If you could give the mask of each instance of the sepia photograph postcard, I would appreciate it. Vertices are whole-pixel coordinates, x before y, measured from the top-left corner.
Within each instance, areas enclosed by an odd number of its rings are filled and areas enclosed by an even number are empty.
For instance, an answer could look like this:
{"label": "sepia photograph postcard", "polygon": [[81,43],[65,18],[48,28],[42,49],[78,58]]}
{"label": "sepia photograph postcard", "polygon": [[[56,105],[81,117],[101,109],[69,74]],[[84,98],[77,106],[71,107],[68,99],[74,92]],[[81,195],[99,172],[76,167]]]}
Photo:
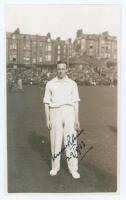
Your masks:
{"label": "sepia photograph postcard", "polygon": [[119,97],[120,93],[121,59],[121,28],[123,8],[121,4],[104,4],[72,3],[59,2],[53,3],[44,2],[40,3],[16,3],[4,3],[4,47],[5,51],[4,68],[6,115],[5,142],[4,141],[5,165],[4,171],[5,193],[8,195],[19,195],[32,194],[33,196],[38,194],[73,195],[99,194],[118,196],[120,192],[120,119],[120,101]]}

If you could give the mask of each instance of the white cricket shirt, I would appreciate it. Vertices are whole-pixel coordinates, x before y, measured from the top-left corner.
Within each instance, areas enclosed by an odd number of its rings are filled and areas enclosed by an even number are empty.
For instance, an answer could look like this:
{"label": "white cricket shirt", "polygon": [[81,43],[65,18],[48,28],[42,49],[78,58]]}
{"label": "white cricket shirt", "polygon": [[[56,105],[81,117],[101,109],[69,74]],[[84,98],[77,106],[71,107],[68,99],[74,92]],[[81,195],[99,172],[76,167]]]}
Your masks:
{"label": "white cricket shirt", "polygon": [[50,107],[59,107],[63,105],[73,105],[75,102],[80,101],[79,95],[78,92],[78,88],[76,82],[70,79],[66,76],[65,78],[61,80],[56,77],[50,81],[46,84],[45,93],[44,97],[43,102],[49,104]]}

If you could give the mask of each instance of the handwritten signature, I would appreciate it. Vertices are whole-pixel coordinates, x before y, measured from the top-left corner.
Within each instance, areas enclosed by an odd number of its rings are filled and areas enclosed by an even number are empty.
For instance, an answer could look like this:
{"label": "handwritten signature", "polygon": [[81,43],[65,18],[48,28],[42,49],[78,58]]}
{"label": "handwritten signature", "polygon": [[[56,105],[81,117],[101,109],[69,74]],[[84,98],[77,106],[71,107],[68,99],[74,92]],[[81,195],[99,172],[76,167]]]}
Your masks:
{"label": "handwritten signature", "polygon": [[[59,156],[66,150],[69,148],[70,150],[70,154],[69,158],[67,155],[66,158],[68,161],[72,158],[78,158],[78,156],[82,156],[81,157],[79,160],[80,163],[82,160],[86,155],[89,151],[93,149],[93,146],[90,146],[86,151],[86,145],[82,139],[81,141],[77,146],[76,144],[77,138],[82,134],[86,134],[86,131],[85,133],[83,129],[76,135],[72,134],[71,137],[68,133],[67,138],[67,144],[65,145],[64,146],[57,154],[53,154],[52,157],[53,161],[54,160]],[[84,153],[82,153],[83,149],[85,150]]]}
{"label": "handwritten signature", "polygon": [[[86,145],[82,140],[81,143],[78,145],[76,149],[80,157],[81,156],[80,160],[79,158],[79,162],[81,162],[83,158],[87,155],[87,153],[93,149],[95,147],[92,146],[88,147],[86,151]],[[84,148],[85,148],[85,150],[83,154],[82,152]]]}

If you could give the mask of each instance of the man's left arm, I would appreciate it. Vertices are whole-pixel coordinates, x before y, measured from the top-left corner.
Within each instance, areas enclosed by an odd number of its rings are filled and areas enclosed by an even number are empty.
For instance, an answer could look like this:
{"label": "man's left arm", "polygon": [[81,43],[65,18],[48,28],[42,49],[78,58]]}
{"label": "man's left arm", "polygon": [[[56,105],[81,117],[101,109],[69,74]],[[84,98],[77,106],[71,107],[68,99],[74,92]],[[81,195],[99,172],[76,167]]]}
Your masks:
{"label": "man's left arm", "polygon": [[80,101],[78,89],[76,82],[74,85],[73,94],[72,93],[73,97],[74,106],[75,116],[75,130],[80,130],[79,114],[79,101]]}
{"label": "man's left arm", "polygon": [[74,104],[75,116],[75,130],[79,131],[80,129],[79,115],[79,102],[75,102]]}

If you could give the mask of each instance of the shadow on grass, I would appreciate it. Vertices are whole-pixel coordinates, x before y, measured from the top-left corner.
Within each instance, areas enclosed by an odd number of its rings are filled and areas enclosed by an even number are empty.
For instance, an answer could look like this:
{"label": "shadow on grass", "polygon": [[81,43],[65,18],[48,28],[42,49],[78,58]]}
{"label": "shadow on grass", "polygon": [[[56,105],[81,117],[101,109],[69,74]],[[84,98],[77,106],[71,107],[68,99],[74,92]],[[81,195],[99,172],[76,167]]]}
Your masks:
{"label": "shadow on grass", "polygon": [[49,142],[46,137],[38,135],[37,135],[35,131],[32,131],[29,136],[28,140],[31,147],[33,151],[37,152],[42,158],[46,163],[50,169],[50,163],[51,165],[50,160],[50,146]]}
{"label": "shadow on grass", "polygon": [[[28,141],[29,139],[29,143],[33,151],[37,152],[46,163],[48,166],[50,170],[51,168],[51,155],[50,142],[48,138],[44,136],[41,136],[35,133],[37,132],[33,131],[32,131],[29,136]],[[61,156],[61,167],[65,168],[64,169],[64,170],[68,171],[67,169],[66,158],[64,161],[63,157],[65,156]]]}
{"label": "shadow on grass", "polygon": [[[49,189],[48,187],[46,192],[58,192],[58,193],[63,192],[70,192],[74,193],[79,192],[116,192],[117,186],[117,177],[91,164],[84,161],[81,162],[79,166],[80,170],[79,171],[81,175],[81,177],[79,180],[75,180],[70,176],[68,172],[66,159],[65,160],[64,155],[62,155],[61,160],[61,166],[65,171],[64,172],[60,171],[58,175],[49,181],[55,185],[50,188],[50,191],[48,191]],[[35,131],[32,131],[29,136],[29,142],[33,151],[37,152],[41,157],[47,164],[50,170],[51,169],[51,165],[50,146],[50,142],[48,138],[43,136],[37,135]],[[59,183],[61,182],[62,184]]]}

